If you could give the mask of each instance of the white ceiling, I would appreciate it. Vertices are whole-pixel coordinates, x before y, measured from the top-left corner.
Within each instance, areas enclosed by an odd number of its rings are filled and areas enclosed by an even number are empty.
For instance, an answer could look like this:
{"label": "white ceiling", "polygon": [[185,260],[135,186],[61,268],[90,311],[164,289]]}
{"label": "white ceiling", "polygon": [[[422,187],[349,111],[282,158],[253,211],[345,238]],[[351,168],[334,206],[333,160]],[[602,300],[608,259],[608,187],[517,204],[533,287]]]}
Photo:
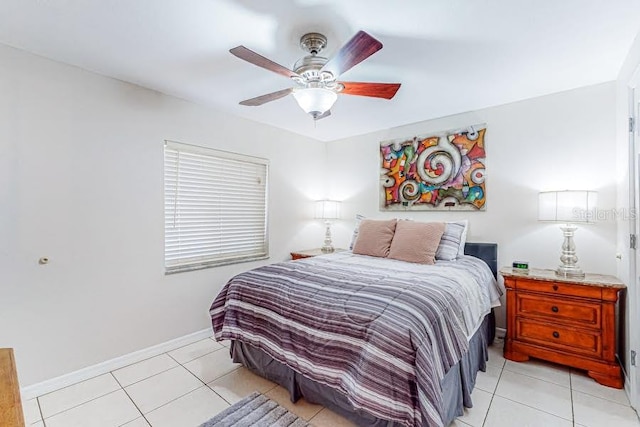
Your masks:
{"label": "white ceiling", "polygon": [[[627,0],[348,0],[0,0],[0,42],[66,63],[321,140],[333,140],[428,119],[496,105],[615,79],[640,25],[640,0]],[[393,101],[342,95],[332,110],[333,116],[314,123],[289,96],[259,107],[240,107],[239,101],[292,86],[286,78],[244,62],[228,53],[229,49],[241,44],[289,68],[305,53],[297,47],[300,35],[313,31],[324,33],[329,39],[329,46],[322,54],[329,57],[360,28],[382,41],[384,49],[342,75],[341,80],[403,83]]]}

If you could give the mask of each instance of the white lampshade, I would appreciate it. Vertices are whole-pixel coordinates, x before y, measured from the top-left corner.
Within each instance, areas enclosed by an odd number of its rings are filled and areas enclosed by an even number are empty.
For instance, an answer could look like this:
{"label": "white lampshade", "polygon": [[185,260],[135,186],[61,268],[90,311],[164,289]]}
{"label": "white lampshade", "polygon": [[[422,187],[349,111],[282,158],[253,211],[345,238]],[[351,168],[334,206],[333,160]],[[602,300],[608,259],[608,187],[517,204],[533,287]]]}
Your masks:
{"label": "white lampshade", "polygon": [[333,106],[337,99],[337,93],[328,89],[320,88],[306,88],[293,91],[293,95],[299,105],[306,113],[310,114],[315,118],[323,114]]}
{"label": "white lampshade", "polygon": [[339,212],[340,202],[331,200],[320,200],[316,202],[315,218],[320,219],[328,220],[333,219],[339,219]]}
{"label": "white lampshade", "polygon": [[538,217],[540,221],[551,221],[569,223],[587,223],[594,222],[593,211],[596,207],[597,203],[597,192],[591,191],[565,190],[567,191],[551,191],[539,193],[539,213]]}

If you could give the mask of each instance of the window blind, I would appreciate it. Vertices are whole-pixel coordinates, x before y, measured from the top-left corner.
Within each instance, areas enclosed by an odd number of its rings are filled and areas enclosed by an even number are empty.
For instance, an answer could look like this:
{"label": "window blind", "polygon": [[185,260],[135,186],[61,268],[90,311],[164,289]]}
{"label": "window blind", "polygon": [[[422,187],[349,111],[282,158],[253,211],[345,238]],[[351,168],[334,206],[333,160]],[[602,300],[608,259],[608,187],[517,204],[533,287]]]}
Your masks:
{"label": "window blind", "polygon": [[267,192],[268,160],[170,141],[166,141],[164,152],[165,236],[165,268],[168,273],[267,258],[268,254],[267,225]]}

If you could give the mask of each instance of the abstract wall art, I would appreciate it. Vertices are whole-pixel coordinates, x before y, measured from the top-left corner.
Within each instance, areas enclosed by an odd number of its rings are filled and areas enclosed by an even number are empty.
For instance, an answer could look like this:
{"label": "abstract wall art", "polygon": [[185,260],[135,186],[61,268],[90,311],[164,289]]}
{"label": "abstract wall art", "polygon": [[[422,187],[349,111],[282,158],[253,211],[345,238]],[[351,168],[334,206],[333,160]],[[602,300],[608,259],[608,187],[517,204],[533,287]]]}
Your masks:
{"label": "abstract wall art", "polygon": [[381,169],[381,181],[380,204],[382,210],[456,210],[475,211],[486,210],[485,164],[486,160],[485,145],[486,125],[472,125],[467,128],[381,142],[380,147]]}

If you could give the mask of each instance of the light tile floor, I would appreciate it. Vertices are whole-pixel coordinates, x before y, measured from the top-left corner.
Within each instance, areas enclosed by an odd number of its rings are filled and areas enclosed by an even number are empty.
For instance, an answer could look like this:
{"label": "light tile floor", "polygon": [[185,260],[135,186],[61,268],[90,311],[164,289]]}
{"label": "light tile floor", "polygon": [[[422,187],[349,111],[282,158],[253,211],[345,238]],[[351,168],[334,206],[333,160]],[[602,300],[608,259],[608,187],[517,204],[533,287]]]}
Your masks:
{"label": "light tile floor", "polygon": [[[285,389],[253,374],[245,368],[231,362],[227,348],[210,338],[39,397],[23,403],[26,425],[41,427],[150,427],[182,427],[197,426],[252,392],[259,391],[317,427],[339,427],[354,426],[349,421],[327,409],[301,400],[295,404],[291,403]],[[601,386],[583,373],[560,366],[537,361],[518,363],[507,361],[502,357],[502,342],[498,340],[490,350],[490,358],[487,372],[479,372],[473,396],[474,408],[465,410],[465,414],[453,422],[450,427],[511,427],[515,426],[546,427],[614,427],[640,426],[636,412],[630,406],[624,391]]]}

